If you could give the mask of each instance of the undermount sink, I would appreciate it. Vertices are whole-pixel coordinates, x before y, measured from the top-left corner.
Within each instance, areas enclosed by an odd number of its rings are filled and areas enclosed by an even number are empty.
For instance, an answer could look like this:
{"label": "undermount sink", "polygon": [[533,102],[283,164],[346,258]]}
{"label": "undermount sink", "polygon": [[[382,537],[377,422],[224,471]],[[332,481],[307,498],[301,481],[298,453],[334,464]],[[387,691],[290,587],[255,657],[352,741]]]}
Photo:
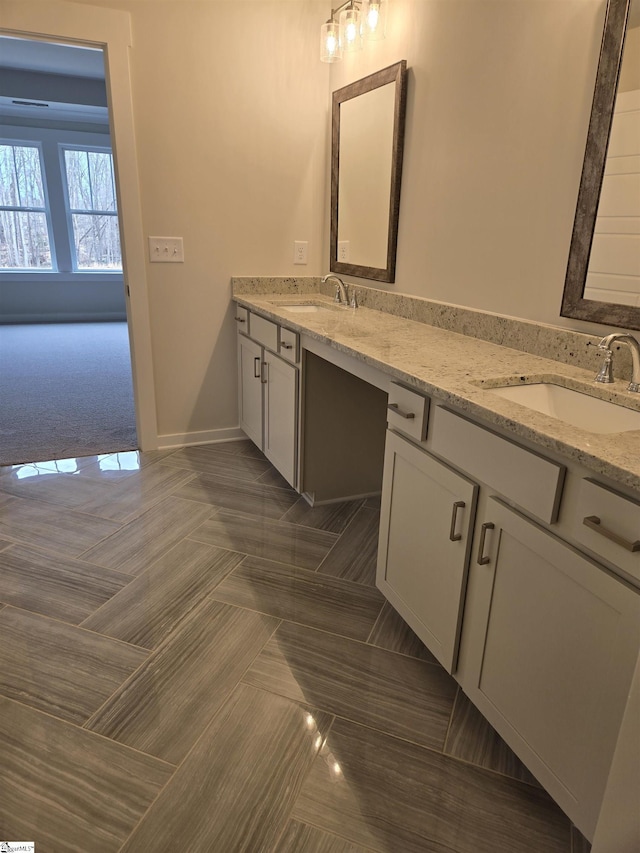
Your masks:
{"label": "undermount sink", "polygon": [[640,430],[640,412],[575,390],[551,383],[532,383],[534,384],[507,386],[486,389],[504,398],[587,431],[604,434]]}
{"label": "undermount sink", "polygon": [[325,310],[329,310],[329,306],[324,304],[316,303],[308,303],[302,304],[298,303],[292,304],[287,304],[277,303],[279,308],[282,308],[287,311],[294,313],[314,313]]}

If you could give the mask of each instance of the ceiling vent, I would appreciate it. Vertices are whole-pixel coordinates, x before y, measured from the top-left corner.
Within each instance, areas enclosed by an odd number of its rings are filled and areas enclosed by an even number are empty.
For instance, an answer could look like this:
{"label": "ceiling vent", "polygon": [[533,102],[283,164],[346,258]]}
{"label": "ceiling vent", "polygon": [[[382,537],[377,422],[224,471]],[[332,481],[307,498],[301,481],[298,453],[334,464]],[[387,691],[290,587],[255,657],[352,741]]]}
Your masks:
{"label": "ceiling vent", "polygon": [[33,107],[44,107],[48,108],[50,104],[43,102],[39,102],[13,99],[12,102],[15,105]]}
{"label": "ceiling vent", "polygon": [[86,122],[108,126],[108,110],[106,106],[99,106],[91,104],[66,103],[54,101],[41,101],[0,95],[0,120],[11,117],[18,119],[45,119],[46,111],[46,121]]}

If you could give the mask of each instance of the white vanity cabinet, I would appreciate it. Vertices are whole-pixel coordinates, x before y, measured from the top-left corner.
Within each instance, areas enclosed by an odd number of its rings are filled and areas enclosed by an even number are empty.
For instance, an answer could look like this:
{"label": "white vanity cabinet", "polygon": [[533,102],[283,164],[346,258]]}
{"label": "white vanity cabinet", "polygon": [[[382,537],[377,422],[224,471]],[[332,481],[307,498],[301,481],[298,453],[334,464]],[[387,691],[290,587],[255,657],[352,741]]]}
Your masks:
{"label": "white vanity cabinet", "polygon": [[239,397],[239,418],[240,426],[245,433],[258,447],[262,448],[263,420],[262,364],[263,356],[263,348],[252,340],[239,333],[238,337]]}
{"label": "white vanity cabinet", "polygon": [[264,417],[263,452],[291,486],[296,487],[298,429],[298,370],[286,361],[265,350],[263,363]]}
{"label": "white vanity cabinet", "polygon": [[[435,656],[451,672],[473,702],[586,836],[593,836],[640,646],[640,591],[585,552],[575,537],[574,505],[580,510],[585,489],[580,474],[447,408],[432,406],[426,438],[418,442],[395,417],[387,433],[378,562],[377,585]],[[598,491],[587,482],[590,512],[612,525],[608,492],[598,506]],[[564,513],[560,513],[562,492],[578,494]]]}
{"label": "white vanity cabinet", "polygon": [[455,669],[470,547],[474,521],[477,485],[396,433],[388,431],[386,443],[377,574],[377,586],[449,673]]}
{"label": "white vanity cabinet", "polygon": [[[239,330],[238,344],[239,419],[241,428],[262,451],[287,481],[295,488],[297,483],[299,372],[296,363],[299,357],[298,335],[258,315],[238,307],[236,315]],[[277,354],[282,349],[283,357]]]}
{"label": "white vanity cabinet", "polygon": [[494,496],[482,502],[476,525],[478,537],[470,566],[460,659],[459,680],[464,691],[586,836],[592,838],[632,679],[640,641],[640,594],[546,529],[519,513]]}
{"label": "white vanity cabinet", "polygon": [[[553,431],[540,428],[540,447],[536,442],[536,421],[529,424],[523,409],[523,437],[513,435],[487,401],[487,425],[473,397],[462,386],[445,388],[439,381],[438,360],[425,342],[405,363],[394,348],[393,363],[385,348],[373,348],[367,325],[346,313],[337,338],[297,322],[299,334],[263,316],[259,305],[238,308],[241,425],[283,473],[296,471],[292,481],[311,504],[376,495],[383,478],[377,577],[378,587],[499,733],[587,838],[605,837],[599,818],[624,787],[624,802],[640,802],[640,771],[623,760],[640,739],[640,720],[629,698],[640,648],[640,495],[615,473],[637,472],[635,463],[617,468],[616,454],[601,453],[579,437],[569,462],[562,455],[562,437],[549,443]],[[602,460],[611,480],[583,467],[579,459]],[[442,346],[440,329],[428,346]],[[438,396],[458,402],[436,404]],[[389,334],[398,335],[397,317]],[[636,442],[623,442],[636,454]],[[422,363],[420,377],[412,369]]]}

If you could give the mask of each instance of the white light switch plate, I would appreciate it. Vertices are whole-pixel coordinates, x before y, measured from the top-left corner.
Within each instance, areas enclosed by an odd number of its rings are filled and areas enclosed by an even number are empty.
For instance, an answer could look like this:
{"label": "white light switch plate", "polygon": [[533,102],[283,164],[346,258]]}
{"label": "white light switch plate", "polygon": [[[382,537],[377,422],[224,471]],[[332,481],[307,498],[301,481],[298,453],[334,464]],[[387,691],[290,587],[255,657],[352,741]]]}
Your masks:
{"label": "white light switch plate", "polygon": [[150,262],[171,263],[179,263],[184,262],[183,237],[148,237]]}

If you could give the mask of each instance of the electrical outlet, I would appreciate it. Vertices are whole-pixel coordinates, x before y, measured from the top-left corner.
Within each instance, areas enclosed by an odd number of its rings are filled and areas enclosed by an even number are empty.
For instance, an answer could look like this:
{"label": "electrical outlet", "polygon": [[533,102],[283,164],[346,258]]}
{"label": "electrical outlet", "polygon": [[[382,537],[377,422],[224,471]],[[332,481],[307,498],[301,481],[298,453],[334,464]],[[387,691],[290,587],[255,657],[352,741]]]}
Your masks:
{"label": "electrical outlet", "polygon": [[294,241],[294,264],[307,264],[308,252],[308,241]]}
{"label": "electrical outlet", "polygon": [[338,241],[338,262],[349,262],[349,241]]}
{"label": "electrical outlet", "polygon": [[184,262],[184,258],[183,237],[148,237],[149,249],[149,256],[150,262],[169,263],[179,263]]}

